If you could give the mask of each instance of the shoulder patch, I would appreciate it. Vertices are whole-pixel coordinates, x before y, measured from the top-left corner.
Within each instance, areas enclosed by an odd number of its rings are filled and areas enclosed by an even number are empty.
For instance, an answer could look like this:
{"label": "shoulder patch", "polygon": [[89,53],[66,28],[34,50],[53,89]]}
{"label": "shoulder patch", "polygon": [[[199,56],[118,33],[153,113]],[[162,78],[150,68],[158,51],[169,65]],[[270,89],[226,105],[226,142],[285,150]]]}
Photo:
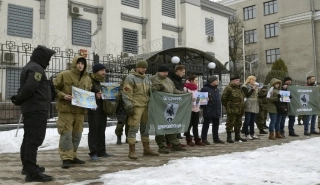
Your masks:
{"label": "shoulder patch", "polygon": [[35,72],[34,77],[34,78],[36,81],[40,81],[42,77],[42,74],[38,72]]}

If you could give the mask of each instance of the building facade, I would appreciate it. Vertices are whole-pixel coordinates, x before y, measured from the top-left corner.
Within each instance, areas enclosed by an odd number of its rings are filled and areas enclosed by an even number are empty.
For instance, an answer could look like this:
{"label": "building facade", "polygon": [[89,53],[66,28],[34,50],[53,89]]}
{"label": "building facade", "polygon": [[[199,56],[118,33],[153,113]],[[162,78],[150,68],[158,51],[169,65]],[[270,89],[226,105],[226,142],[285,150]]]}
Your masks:
{"label": "building facade", "polygon": [[255,66],[255,73],[265,75],[271,68],[273,62],[279,58],[283,59],[288,67],[288,71],[290,76],[297,80],[301,80],[305,81],[307,76],[314,75],[318,80],[320,71],[320,65],[319,61],[320,57],[320,1],[316,0],[223,0],[218,3],[236,10],[235,16],[244,21],[245,48],[253,48],[254,52],[249,52],[245,55],[247,60],[252,60],[258,57],[258,62]]}

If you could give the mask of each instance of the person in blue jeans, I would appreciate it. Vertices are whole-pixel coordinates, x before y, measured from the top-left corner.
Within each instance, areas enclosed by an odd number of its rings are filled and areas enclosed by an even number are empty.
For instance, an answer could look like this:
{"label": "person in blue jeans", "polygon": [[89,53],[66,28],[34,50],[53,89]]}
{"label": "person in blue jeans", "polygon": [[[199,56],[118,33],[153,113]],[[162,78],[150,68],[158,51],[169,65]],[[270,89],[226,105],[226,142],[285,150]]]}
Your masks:
{"label": "person in blue jeans", "polygon": [[[303,122],[304,126],[304,135],[307,136],[311,136],[309,135],[314,134],[319,135],[320,133],[316,131],[315,130],[315,124],[317,115],[306,115],[306,116]],[[307,79],[307,84],[306,82],[305,86],[315,86],[315,77],[313,76],[308,76]],[[308,129],[309,127],[309,123],[311,119],[311,124],[310,133]]]}
{"label": "person in blue jeans", "polygon": [[[284,129],[285,125],[285,121],[288,115],[289,119],[288,129],[289,131],[289,136],[298,137],[300,136],[296,134],[295,134],[294,130],[295,116],[296,115],[292,115],[282,114],[282,118],[280,124],[280,134],[284,137],[285,137],[284,133],[285,133]],[[287,91],[287,87],[292,84],[292,78],[290,77],[284,77],[282,88],[283,91]],[[288,102],[287,104],[289,104]],[[290,97],[291,99],[291,96]]]}
{"label": "person in blue jeans", "polygon": [[[271,93],[267,95],[269,102],[267,110],[268,109],[270,119],[269,130],[270,136],[269,134],[269,139],[274,140],[277,138],[283,138],[280,133],[280,124],[282,116],[282,115],[277,112],[277,109],[275,104],[279,102],[280,100],[280,93],[279,95],[281,84],[281,80],[274,78],[270,81],[270,87],[274,89],[272,91]],[[276,135],[275,133],[276,130]]]}

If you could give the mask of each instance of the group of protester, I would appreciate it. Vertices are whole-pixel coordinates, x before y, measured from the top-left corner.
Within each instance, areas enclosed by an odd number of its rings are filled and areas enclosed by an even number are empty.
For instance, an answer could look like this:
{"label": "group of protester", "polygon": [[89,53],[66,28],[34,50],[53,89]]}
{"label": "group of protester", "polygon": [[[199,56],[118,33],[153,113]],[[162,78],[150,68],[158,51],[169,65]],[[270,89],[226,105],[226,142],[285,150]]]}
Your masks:
{"label": "group of protester", "polygon": [[[135,152],[136,134],[140,131],[143,148],[143,156],[159,156],[159,152],[166,155],[172,151],[185,151],[187,146],[179,142],[180,133],[161,135],[156,135],[155,140],[158,146],[158,152],[151,149],[149,135],[146,131],[148,122],[148,105],[152,91],[159,91],[174,94],[193,94],[192,102],[196,101],[195,94],[198,90],[208,93],[207,105],[192,104],[190,115],[190,124],[185,134],[186,138],[186,144],[191,147],[196,145],[201,146],[210,145],[207,136],[210,122],[212,125],[212,135],[214,143],[225,144],[220,139],[218,133],[221,114],[221,104],[226,108],[227,118],[226,124],[227,138],[227,143],[234,143],[234,141],[246,141],[250,139],[258,139],[254,132],[254,122],[256,122],[261,134],[268,134],[263,129],[266,123],[266,115],[268,111],[271,120],[269,126],[269,139],[284,138],[284,123],[287,115],[277,111],[275,102],[279,102],[279,89],[286,90],[292,79],[287,76],[282,83],[279,79],[272,79],[270,85],[274,88],[270,98],[267,98],[267,87],[259,89],[256,85],[254,76],[249,76],[244,85],[240,88],[240,78],[235,76],[230,78],[230,83],[224,90],[220,99],[220,94],[218,86],[219,82],[217,76],[210,76],[201,90],[198,86],[198,77],[194,75],[189,76],[185,82],[182,80],[185,74],[186,67],[178,64],[172,72],[166,64],[158,66],[157,73],[149,78],[145,73],[148,67],[148,62],[141,60],[136,63],[135,70],[122,78],[119,95],[116,104],[117,110],[123,110],[124,116],[118,119],[118,124],[116,128],[117,144],[121,144],[121,137],[124,125],[126,126],[126,141],[129,145],[128,157],[133,160],[138,158]],[[29,63],[22,69],[20,79],[20,87],[16,95],[10,97],[13,103],[20,106],[24,119],[24,136],[20,153],[22,165],[22,174],[26,175],[25,181],[30,182],[35,181],[42,182],[51,181],[53,177],[43,173],[46,169],[37,165],[37,151],[45,137],[48,113],[52,101],[56,100],[56,107],[58,111],[57,130],[60,135],[59,146],[59,154],[62,161],[62,168],[67,169],[73,164],[86,164],[77,157],[77,151],[82,135],[85,114],[88,114],[89,131],[88,136],[89,156],[92,161],[97,161],[101,157],[110,157],[114,155],[106,153],[105,139],[106,119],[106,113],[110,106],[107,101],[102,99],[102,88],[100,83],[105,81],[106,66],[98,63],[94,65],[90,74],[87,71],[87,60],[79,55],[72,60],[71,69],[59,73],[52,84],[47,78],[45,72],[55,51],[39,45],[33,52]],[[97,109],[88,109],[72,105],[72,86],[95,93]],[[315,116],[306,116],[304,121],[305,135],[318,134],[315,130]],[[289,115],[289,136],[297,136],[293,128],[295,116]],[[202,108],[203,124],[200,136],[198,128],[200,114]],[[244,139],[240,136],[243,114],[246,118],[243,125]],[[314,77],[308,77],[308,85],[314,85]],[[308,123],[311,118],[311,133],[308,132]],[[232,132],[236,133],[233,141]],[[190,133],[192,127],[193,137]]]}

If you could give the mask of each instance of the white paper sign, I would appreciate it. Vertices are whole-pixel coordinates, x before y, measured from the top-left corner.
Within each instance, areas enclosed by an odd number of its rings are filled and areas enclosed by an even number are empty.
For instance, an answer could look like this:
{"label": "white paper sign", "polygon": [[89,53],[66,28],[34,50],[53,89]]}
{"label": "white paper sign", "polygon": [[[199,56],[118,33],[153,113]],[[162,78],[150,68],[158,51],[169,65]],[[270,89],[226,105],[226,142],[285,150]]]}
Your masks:
{"label": "white paper sign", "polygon": [[196,100],[194,101],[194,105],[207,105],[208,101],[207,98],[208,100],[208,92],[196,92],[195,95]]}
{"label": "white paper sign", "polygon": [[290,102],[290,91],[285,91],[281,90],[280,93],[281,96],[280,99],[281,102]]}
{"label": "white paper sign", "polygon": [[72,101],[72,105],[73,105],[86,108],[95,109],[97,108],[95,97],[95,93],[87,91],[84,90],[79,88],[75,87],[72,86],[72,97],[73,95]]}

